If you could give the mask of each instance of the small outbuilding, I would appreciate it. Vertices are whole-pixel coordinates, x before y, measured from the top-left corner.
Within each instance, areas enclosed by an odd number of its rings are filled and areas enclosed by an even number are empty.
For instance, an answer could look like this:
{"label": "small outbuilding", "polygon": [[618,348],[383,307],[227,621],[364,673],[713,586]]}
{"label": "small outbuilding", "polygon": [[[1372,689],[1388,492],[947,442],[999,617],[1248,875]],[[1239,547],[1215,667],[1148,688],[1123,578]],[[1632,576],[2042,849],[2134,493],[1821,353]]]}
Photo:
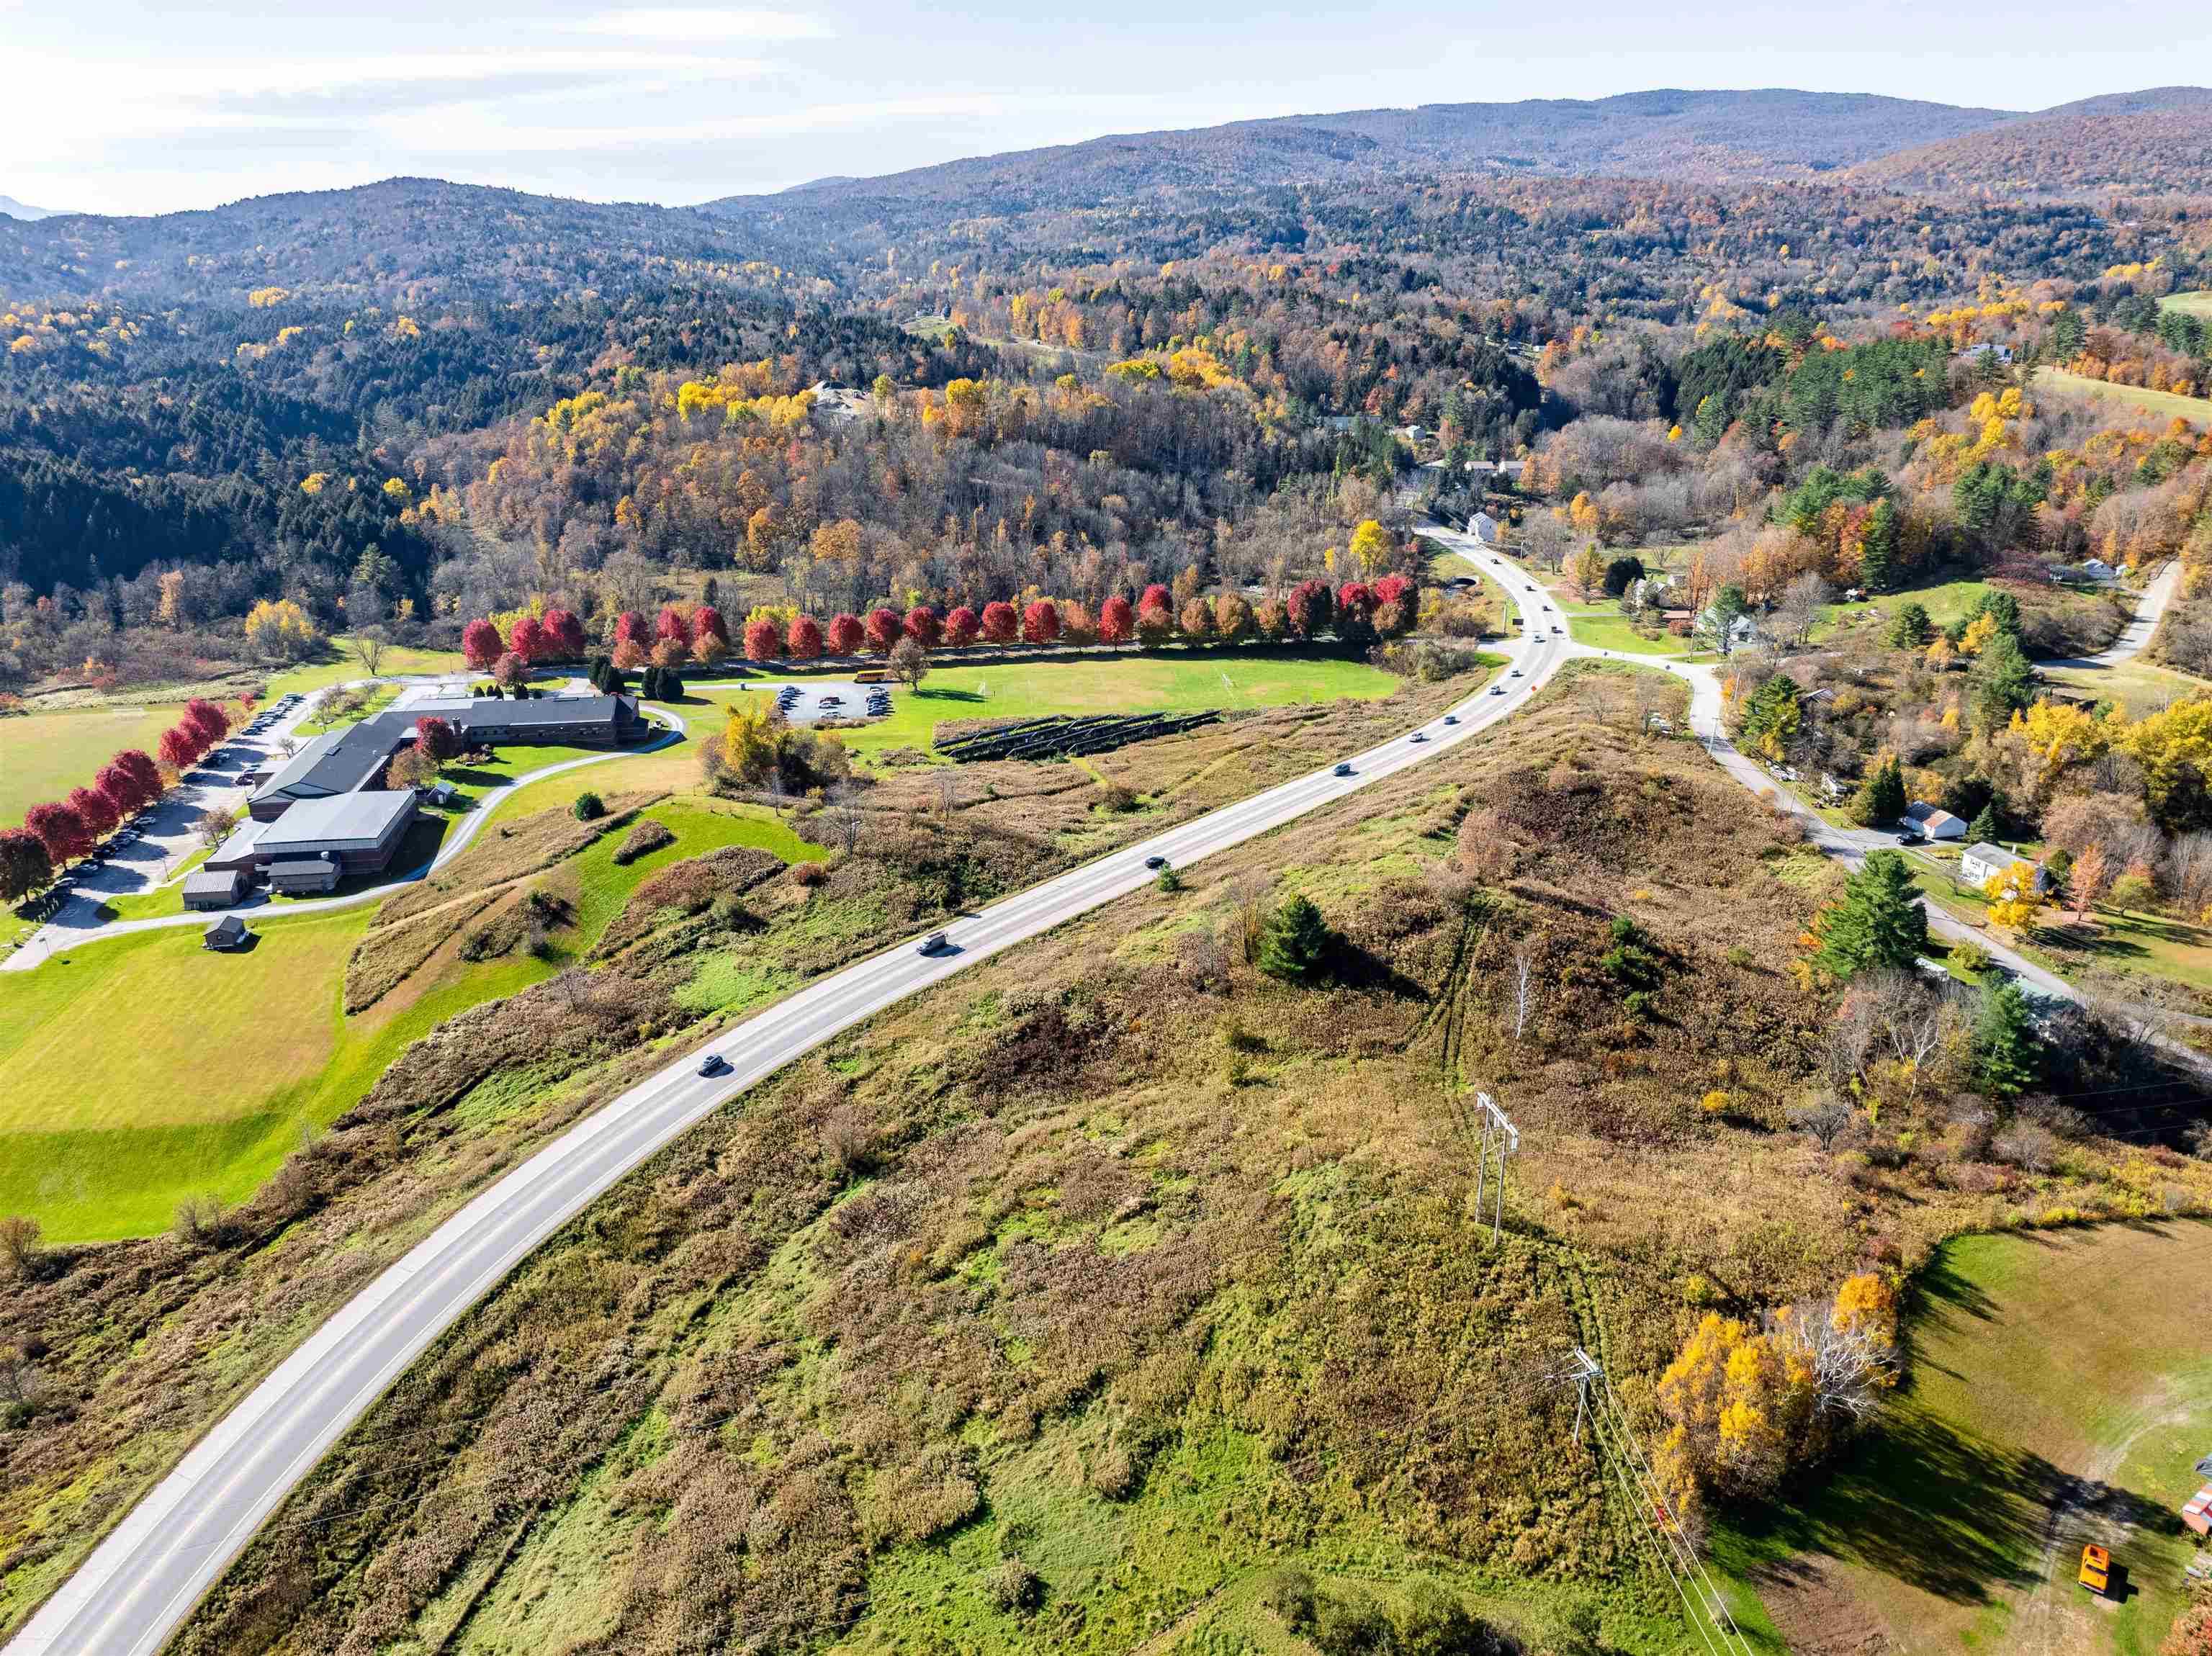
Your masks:
{"label": "small outbuilding", "polygon": [[1499,525],[1497,520],[1486,511],[1478,511],[1469,519],[1467,532],[1486,547],[1495,547],[1499,542]]}
{"label": "small outbuilding", "polygon": [[1917,828],[1930,840],[1961,840],[1966,837],[1969,826],[1956,816],[1923,801],[1914,801],[1908,805],[1905,813],[1905,819]]}
{"label": "small outbuilding", "polygon": [[243,919],[235,914],[226,914],[213,923],[204,932],[203,945],[205,949],[221,952],[234,952],[246,946],[252,936]]}
{"label": "small outbuilding", "polygon": [[247,885],[248,876],[243,868],[231,867],[218,870],[197,870],[186,876],[182,885],[182,901],[187,910],[214,910],[229,907],[240,901]]}

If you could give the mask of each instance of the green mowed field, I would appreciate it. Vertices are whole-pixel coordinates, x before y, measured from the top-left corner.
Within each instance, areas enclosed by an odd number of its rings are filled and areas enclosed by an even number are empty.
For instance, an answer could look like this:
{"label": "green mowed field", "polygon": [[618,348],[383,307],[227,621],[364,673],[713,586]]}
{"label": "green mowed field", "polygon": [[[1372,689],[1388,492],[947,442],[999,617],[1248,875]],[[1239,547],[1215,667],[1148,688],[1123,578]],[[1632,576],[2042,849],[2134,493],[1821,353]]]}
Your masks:
{"label": "green mowed field", "polygon": [[[1332,656],[1219,652],[1188,658],[1132,653],[1127,655],[933,669],[917,692],[893,686],[892,713],[867,728],[837,732],[855,755],[868,755],[898,748],[932,749],[933,727],[940,721],[975,719],[1011,719],[1054,714],[1180,713],[1216,708],[1229,710],[1391,695],[1401,681],[1378,668]],[[726,707],[760,691],[717,688],[698,693],[701,700]],[[714,731],[687,702],[694,741]],[[847,674],[792,674],[793,682],[848,679]]]}
{"label": "green mowed field", "polygon": [[2180,397],[2172,393],[2092,379],[2061,370],[2045,367],[2037,370],[2037,384],[2047,390],[2084,395],[2098,400],[2126,405],[2162,418],[2180,417],[2201,426],[2212,426],[2212,398]]}
{"label": "green mowed field", "polygon": [[[2175,1222],[1970,1236],[1948,1245],[1923,1277],[1909,1331],[1911,1379],[1885,1415],[1803,1505],[1770,1513],[1728,1533],[1723,1556],[1754,1579],[1781,1634],[1804,1647],[1887,1649],[1903,1656],[2005,1650],[2051,1656],[2152,1656],[2185,1600],[2181,1571],[2193,1550],[2177,1510],[2202,1482],[2192,1464],[2212,1446],[2212,1356],[2203,1335],[2212,1310],[2212,1224]],[[2083,1544],[2106,1544],[2124,1573],[2113,1601],[2098,1602],[2073,1581]]]}
{"label": "green mowed field", "polygon": [[[289,693],[302,693],[370,676],[342,637],[332,640],[331,654],[326,660],[271,670],[267,681],[270,699]],[[388,646],[379,659],[377,676],[397,676],[464,673],[468,670],[465,658],[459,652]]]}
{"label": "green mowed field", "polygon": [[1619,614],[1574,613],[1568,616],[1569,630],[1575,641],[1592,647],[1638,655],[1676,656],[1686,654],[1693,646],[1693,640],[1668,635],[1654,640],[1637,634],[1627,616]]}
{"label": "green mowed field", "polygon": [[2163,307],[2177,310],[2212,319],[2212,290],[2199,290],[2166,296],[2160,301]]}
{"label": "green mowed field", "polygon": [[0,719],[0,826],[15,826],[31,805],[63,798],[72,787],[90,785],[96,772],[118,751],[134,747],[151,752],[162,732],[176,722],[179,710],[176,706],[125,706],[33,713]]}
{"label": "green mowed field", "polygon": [[1992,590],[1988,582],[1976,579],[1960,579],[1916,589],[1884,593],[1876,597],[1853,603],[1836,603],[1824,607],[1814,634],[1816,639],[1831,636],[1838,629],[1867,624],[1870,619],[1885,628],[1906,603],[1918,603],[1927,612],[1932,623],[1940,629],[1962,618]]}
{"label": "green mowed field", "polygon": [[366,1012],[349,1019],[341,1010],[346,961],[374,919],[375,904],[326,915],[253,919],[260,940],[250,952],[220,956],[203,950],[198,928],[188,925],[91,944],[27,973],[0,974],[0,1213],[30,1213],[55,1241],[106,1240],[166,1228],[181,1198],[208,1192],[233,1202],[250,1194],[301,1141],[359,1100],[406,1046],[469,1007],[519,991],[573,964],[599,937],[638,885],[669,864],[731,845],[756,846],[791,861],[822,856],[780,820],[755,809],[676,800],[645,813],[672,828],[676,842],[622,867],[612,859],[624,832],[617,830],[535,878],[554,883],[575,907],[575,925],[556,934],[547,958],[520,955],[468,963],[449,947]]}

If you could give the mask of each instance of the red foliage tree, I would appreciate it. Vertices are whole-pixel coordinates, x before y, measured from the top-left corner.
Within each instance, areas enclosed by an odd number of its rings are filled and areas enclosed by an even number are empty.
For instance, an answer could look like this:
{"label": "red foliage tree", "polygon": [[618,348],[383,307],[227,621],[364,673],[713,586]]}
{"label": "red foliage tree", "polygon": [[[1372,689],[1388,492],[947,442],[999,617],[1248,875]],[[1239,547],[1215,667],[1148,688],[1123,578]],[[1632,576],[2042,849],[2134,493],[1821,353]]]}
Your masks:
{"label": "red foliage tree", "polygon": [[80,786],[72,790],[67,802],[94,837],[101,836],[113,830],[119,824],[121,814],[106,795],[95,789]]}
{"label": "red foliage tree", "polygon": [[859,618],[848,613],[839,613],[830,622],[828,634],[828,644],[830,653],[841,656],[848,656],[856,653],[860,648],[864,637],[864,629]]}
{"label": "red foliage tree", "polygon": [[651,633],[645,617],[637,611],[623,611],[616,618],[613,640],[618,645],[623,642],[634,643],[641,652],[651,643]]}
{"label": "red foliage tree", "polygon": [[529,676],[528,664],[518,652],[510,650],[500,655],[492,666],[492,676],[502,687],[512,689],[526,682]]}
{"label": "red foliage tree", "polygon": [[870,611],[865,624],[866,639],[871,649],[879,655],[886,655],[903,634],[903,618],[896,611],[885,607],[878,607]]}
{"label": "red foliage tree", "polygon": [[1101,605],[1098,622],[1098,633],[1101,642],[1110,645],[1120,645],[1128,643],[1134,635],[1134,617],[1132,607],[1126,597],[1115,593]]}
{"label": "red foliage tree", "polygon": [[1334,596],[1326,584],[1310,579],[1297,583],[1288,596],[1285,608],[1291,631],[1300,639],[1309,640],[1328,628],[1334,617]]}
{"label": "red foliage tree", "polygon": [[823,652],[824,642],[821,624],[811,615],[801,614],[793,617],[787,630],[786,643],[787,653],[793,660],[808,661],[817,659]]}
{"label": "red foliage tree", "polygon": [[157,743],[157,751],[162,762],[173,770],[181,772],[194,763],[204,749],[198,734],[185,725],[180,724],[163,732]]}
{"label": "red foliage tree", "polygon": [[526,662],[534,664],[552,659],[555,654],[547,628],[541,621],[534,617],[525,616],[516,622],[511,629],[507,640],[508,647]]}
{"label": "red foliage tree", "polygon": [[27,828],[0,829],[0,902],[12,902],[50,883],[53,872],[52,858],[42,840]]}
{"label": "red foliage tree", "polygon": [[1372,585],[1375,604],[1372,620],[1376,631],[1384,637],[1395,638],[1410,632],[1418,622],[1419,604],[1418,588],[1413,580],[1403,575],[1388,574]]}
{"label": "red foliage tree", "polygon": [[1340,637],[1352,642],[1364,642],[1372,635],[1376,604],[1373,592],[1364,583],[1348,582],[1336,593],[1336,629]]}
{"label": "red foliage tree", "polygon": [[1040,598],[1028,605],[1022,616],[1022,634],[1025,641],[1032,645],[1047,645],[1054,642],[1060,637],[1060,623],[1057,607],[1050,598]]}
{"label": "red foliage tree", "polygon": [[566,609],[556,608],[547,610],[542,621],[550,653],[546,659],[567,661],[580,659],[585,654],[586,635],[582,622],[574,612]]}
{"label": "red foliage tree", "polygon": [[461,740],[456,728],[447,720],[434,716],[425,716],[416,720],[415,746],[416,752],[434,764],[442,765],[458,758],[461,751]]}
{"label": "red foliage tree", "polygon": [[119,816],[131,814],[151,800],[141,793],[138,780],[119,764],[112,761],[97,773],[93,786],[106,798]]}
{"label": "red foliage tree", "polygon": [[712,605],[701,605],[691,616],[694,642],[702,635],[711,635],[719,639],[726,645],[731,642],[726,621],[719,610]]}
{"label": "red foliage tree", "polygon": [[961,648],[972,645],[979,634],[981,623],[975,611],[963,604],[952,610],[945,618],[942,640],[946,647]]}
{"label": "red foliage tree", "polygon": [[781,630],[773,620],[763,617],[748,622],[744,629],[744,648],[748,659],[756,662],[764,662],[777,658],[781,643]]}
{"label": "red foliage tree", "polygon": [[131,779],[134,786],[137,805],[143,805],[160,799],[166,788],[155,761],[142,749],[128,749],[118,753],[111,762],[112,767],[122,770]]}
{"label": "red foliage tree", "polygon": [[1148,610],[1157,610],[1164,611],[1172,616],[1174,610],[1173,597],[1170,588],[1164,585],[1155,583],[1146,586],[1138,601],[1137,608],[1139,612]]}
{"label": "red foliage tree", "polygon": [[903,635],[913,640],[924,649],[938,648],[942,636],[942,625],[935,612],[927,605],[915,605],[903,617]]}
{"label": "red foliage tree", "polygon": [[469,622],[463,629],[462,644],[465,663],[471,669],[479,670],[489,669],[497,659],[504,649],[504,641],[497,627],[489,620],[478,619]]}
{"label": "red foliage tree", "polygon": [[687,651],[692,640],[692,629],[690,622],[683,613],[672,606],[663,606],[655,622],[654,634],[656,640],[673,641],[684,646]]}
{"label": "red foliage tree", "polygon": [[981,633],[984,639],[992,644],[1005,644],[1013,640],[1018,632],[1018,618],[1012,604],[1001,601],[994,601],[986,604],[981,616]]}
{"label": "red foliage tree", "polygon": [[212,747],[225,738],[230,728],[230,719],[219,704],[210,699],[195,697],[185,703],[184,721],[203,736],[208,747]]}
{"label": "red foliage tree", "polygon": [[614,667],[623,671],[634,671],[646,664],[648,658],[643,646],[634,639],[623,639],[617,642],[612,652],[611,661]]}
{"label": "red foliage tree", "polygon": [[25,815],[23,827],[39,840],[52,864],[58,866],[89,852],[94,842],[90,830],[74,809],[65,804],[43,804],[32,807]]}

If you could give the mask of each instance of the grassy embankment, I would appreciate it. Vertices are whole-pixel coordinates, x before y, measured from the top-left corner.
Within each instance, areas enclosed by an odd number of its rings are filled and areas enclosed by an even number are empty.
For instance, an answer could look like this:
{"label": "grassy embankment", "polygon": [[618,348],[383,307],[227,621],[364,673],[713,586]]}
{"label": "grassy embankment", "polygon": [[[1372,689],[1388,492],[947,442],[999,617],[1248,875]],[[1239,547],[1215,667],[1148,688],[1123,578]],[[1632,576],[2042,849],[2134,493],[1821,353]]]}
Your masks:
{"label": "grassy embankment", "polygon": [[[2212,1366],[2202,1335],[2212,1309],[2212,1228],[2198,1221],[1961,1238],[1923,1274],[1909,1331],[1912,1378],[1879,1426],[1809,1498],[1747,1522],[1721,1551],[1755,1574],[1774,1622],[1802,1647],[1880,1648],[1910,1656],[2006,1649],[2088,1656],[2151,1656],[2184,1600],[2180,1572],[2192,1550],[2176,1509],[2201,1482],[2191,1465],[2212,1443]],[[2106,1544],[2126,1572],[2124,1597],[2098,1605],[2072,1580],[2084,1542]]]}

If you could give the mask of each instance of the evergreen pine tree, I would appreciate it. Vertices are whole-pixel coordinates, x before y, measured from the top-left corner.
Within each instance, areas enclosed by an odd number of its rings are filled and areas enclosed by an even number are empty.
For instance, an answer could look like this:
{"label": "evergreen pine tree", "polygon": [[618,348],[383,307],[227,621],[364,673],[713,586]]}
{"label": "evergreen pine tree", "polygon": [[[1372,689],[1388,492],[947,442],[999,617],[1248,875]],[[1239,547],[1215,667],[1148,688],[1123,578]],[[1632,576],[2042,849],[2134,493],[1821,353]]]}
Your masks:
{"label": "evergreen pine tree", "polygon": [[1319,976],[1329,943],[1328,929],[1317,907],[1302,895],[1293,895],[1274,911],[1263,929],[1257,962],[1263,972],[1288,982],[1309,982]]}
{"label": "evergreen pine tree", "polygon": [[1887,591],[1895,585],[1898,576],[1898,518],[1893,502],[1887,497],[1876,501],[1868,519],[1863,538],[1859,585],[1869,592]]}
{"label": "evergreen pine tree", "polygon": [[1974,817],[1969,826],[1968,837],[1972,843],[1989,843],[1996,841],[2002,829],[1993,801],[1984,806]]}
{"label": "evergreen pine tree", "polygon": [[1742,741],[1773,760],[1781,760],[1796,737],[1802,723],[1801,694],[1796,682],[1786,674],[1777,673],[1757,688],[1747,700],[1738,734]]}
{"label": "evergreen pine tree", "polygon": [[2012,632],[2003,630],[1999,618],[2000,629],[1984,647],[1972,673],[1976,706],[1984,727],[1992,728],[2008,722],[2013,713],[2025,709],[2034,698],[2035,674]]}
{"label": "evergreen pine tree", "polygon": [[1908,969],[1926,947],[1926,916],[1916,902],[1918,895],[1902,854],[1893,851],[1869,852],[1861,870],[1848,877],[1837,901],[1814,922],[1818,943],[1814,962],[1837,980],[1847,980],[1865,970],[1881,968]]}
{"label": "evergreen pine tree", "polygon": [[1908,602],[1900,607],[1888,634],[1892,646],[1921,651],[1932,642],[1936,635],[1936,629],[1924,607],[1917,602]]}
{"label": "evergreen pine tree", "polygon": [[1852,803],[1850,814],[1855,822],[1869,826],[1890,824],[1902,816],[1908,803],[1899,760],[1893,755],[1879,761],[1865,779]]}
{"label": "evergreen pine tree", "polygon": [[2008,980],[1984,989],[1972,1037],[1971,1049],[1974,1076],[1981,1089],[1990,1097],[2009,1100],[2038,1083],[2042,1072],[2041,1049],[2025,998],[2016,985]]}

